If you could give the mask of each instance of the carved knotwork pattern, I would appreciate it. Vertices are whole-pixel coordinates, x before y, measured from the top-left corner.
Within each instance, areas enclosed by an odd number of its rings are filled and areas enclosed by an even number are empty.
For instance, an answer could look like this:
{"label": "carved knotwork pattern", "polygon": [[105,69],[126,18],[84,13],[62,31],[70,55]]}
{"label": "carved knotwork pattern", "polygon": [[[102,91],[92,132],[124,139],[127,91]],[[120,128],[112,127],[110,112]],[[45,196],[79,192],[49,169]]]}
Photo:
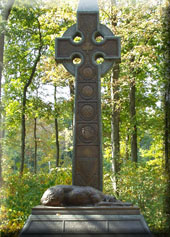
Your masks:
{"label": "carved knotwork pattern", "polygon": [[93,76],[93,71],[91,67],[85,67],[83,70],[83,74],[86,79],[91,79]]}
{"label": "carved knotwork pattern", "polygon": [[88,104],[89,105],[86,105],[82,106],[81,111],[80,109],[81,114],[84,119],[89,120],[90,119],[91,120],[94,116],[94,107]]}
{"label": "carved knotwork pattern", "polygon": [[88,85],[87,85],[83,87],[81,91],[82,95],[85,97],[91,97],[93,95],[94,91],[93,87]]}

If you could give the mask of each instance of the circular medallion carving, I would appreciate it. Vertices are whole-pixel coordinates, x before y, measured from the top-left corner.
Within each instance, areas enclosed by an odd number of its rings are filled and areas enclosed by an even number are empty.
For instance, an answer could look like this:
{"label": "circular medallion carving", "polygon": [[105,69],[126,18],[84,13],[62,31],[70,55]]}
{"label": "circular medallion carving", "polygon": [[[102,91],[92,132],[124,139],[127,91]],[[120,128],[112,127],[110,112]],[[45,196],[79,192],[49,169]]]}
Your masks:
{"label": "circular medallion carving", "polygon": [[84,139],[90,140],[94,137],[95,133],[95,131],[93,127],[89,126],[84,126],[86,127],[82,127],[81,132],[82,135]]}
{"label": "circular medallion carving", "polygon": [[91,97],[92,96],[94,91],[93,87],[86,85],[88,86],[84,86],[82,89],[82,91],[81,91],[83,96],[87,97]]}
{"label": "circular medallion carving", "polygon": [[83,116],[84,119],[88,119],[88,120],[92,118],[94,115],[94,110],[93,106],[89,105],[84,105],[83,107],[82,105],[81,111],[80,111],[82,116]]}
{"label": "circular medallion carving", "polygon": [[93,71],[90,67],[86,67],[83,69],[83,73],[84,77],[88,78],[86,79],[91,79],[91,78],[93,75]]}
{"label": "circular medallion carving", "polygon": [[97,137],[97,132],[95,128],[96,127],[94,127],[90,125],[84,125],[80,127],[79,130],[79,137],[82,142],[86,143],[90,143],[95,141]]}

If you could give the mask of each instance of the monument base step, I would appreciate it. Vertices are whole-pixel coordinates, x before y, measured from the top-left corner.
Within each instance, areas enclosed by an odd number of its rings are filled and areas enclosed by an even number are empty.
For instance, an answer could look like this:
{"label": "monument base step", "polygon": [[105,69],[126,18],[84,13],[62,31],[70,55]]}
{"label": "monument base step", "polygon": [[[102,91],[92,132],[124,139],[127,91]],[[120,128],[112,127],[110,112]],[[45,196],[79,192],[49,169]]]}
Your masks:
{"label": "monument base step", "polygon": [[20,237],[29,236],[36,237],[40,236],[45,237],[53,236],[54,237],[71,237],[76,236],[85,237],[90,236],[94,237],[96,236],[105,237],[109,236],[122,237],[150,237],[152,236],[146,223],[143,216],[141,215],[138,207],[126,206],[118,206],[96,207],[57,207],[37,206],[32,209],[32,213],[29,217],[27,221],[20,234]]}

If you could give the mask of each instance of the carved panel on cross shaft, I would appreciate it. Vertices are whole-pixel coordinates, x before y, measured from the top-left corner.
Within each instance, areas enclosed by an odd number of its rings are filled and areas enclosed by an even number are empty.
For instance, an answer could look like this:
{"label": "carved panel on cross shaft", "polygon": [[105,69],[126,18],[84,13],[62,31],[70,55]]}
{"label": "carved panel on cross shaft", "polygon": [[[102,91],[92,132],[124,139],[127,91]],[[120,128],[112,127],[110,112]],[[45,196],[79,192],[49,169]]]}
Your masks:
{"label": "carved panel on cross shaft", "polygon": [[79,83],[78,88],[78,99],[81,100],[96,100],[97,98],[96,87],[96,83]]}
{"label": "carved panel on cross shaft", "polygon": [[93,81],[93,80],[97,81],[97,76],[98,74],[97,69],[97,65],[96,67],[92,65],[86,64],[84,66],[80,67],[79,72],[80,77],[78,77],[78,81],[80,78],[80,82],[83,78],[83,80]]}
{"label": "carved panel on cross shaft", "polygon": [[81,30],[86,37],[89,38],[91,37],[93,32],[97,30],[98,20],[98,14],[91,13],[93,14],[87,13],[82,13],[78,15],[78,29]]}
{"label": "carved panel on cross shaft", "polygon": [[82,72],[84,77],[84,78],[89,79],[91,79],[92,78],[94,73],[93,72],[92,68],[87,66],[87,67],[84,68]]}
{"label": "carved panel on cross shaft", "polygon": [[79,176],[79,179],[77,179],[78,184],[76,185],[90,185],[93,181],[98,175],[98,170],[99,166],[98,159],[94,158],[93,158],[81,157],[83,158],[79,158],[79,162],[76,162],[76,175]]}
{"label": "carved panel on cross shaft", "polygon": [[94,82],[90,82],[92,83],[78,83],[78,95],[77,93],[78,99],[79,101],[84,100],[82,101],[86,100],[88,101],[89,100],[97,100],[98,96],[97,95],[97,84]]}
{"label": "carved panel on cross shaft", "polygon": [[78,145],[76,151],[76,156],[80,158],[82,157],[83,159],[83,157],[90,158],[98,158],[99,154],[99,147],[94,145]]}
{"label": "carved panel on cross shaft", "polygon": [[81,91],[82,95],[83,96],[87,98],[89,98],[93,96],[94,92],[94,88],[92,86],[88,85],[87,85],[83,87]]}
{"label": "carved panel on cross shaft", "polygon": [[91,120],[96,121],[97,119],[97,103],[94,102],[88,103],[79,102],[78,105],[78,111],[77,118],[78,120],[91,121]]}
{"label": "carved panel on cross shaft", "polygon": [[83,143],[90,144],[97,144],[98,140],[98,128],[97,124],[90,125],[88,124],[79,124],[77,129],[78,135],[76,141],[77,139],[77,144],[85,144]]}
{"label": "carved panel on cross shaft", "polygon": [[93,106],[89,104],[85,104],[87,105],[83,105],[80,110],[80,113],[83,119],[88,120],[92,120],[95,114],[95,111]]}

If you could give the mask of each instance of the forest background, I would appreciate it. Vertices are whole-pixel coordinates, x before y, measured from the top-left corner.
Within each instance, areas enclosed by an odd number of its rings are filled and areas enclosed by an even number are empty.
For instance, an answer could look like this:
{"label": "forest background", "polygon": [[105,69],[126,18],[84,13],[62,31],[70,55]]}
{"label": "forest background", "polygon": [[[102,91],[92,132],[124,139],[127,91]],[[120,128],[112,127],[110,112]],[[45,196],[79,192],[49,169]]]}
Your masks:
{"label": "forest background", "polygon": [[[71,173],[73,142],[74,78],[60,64],[56,64],[54,58],[54,42],[56,37],[61,37],[68,27],[76,22],[77,1],[9,0],[0,0],[0,183],[1,187],[0,196],[1,203],[0,220],[1,218],[0,229],[1,236],[17,236],[29,215],[32,207],[39,204],[40,197],[48,187],[58,184],[71,184]],[[99,1],[101,23],[105,24],[113,31],[116,36],[121,36],[121,63],[115,63],[111,71],[101,79],[102,107],[103,149],[104,192],[114,195],[119,199],[131,202],[139,207],[153,233],[170,233],[170,91],[169,68],[170,56],[169,49],[170,29],[170,6],[169,1],[119,0]],[[95,38],[99,42],[103,40],[102,36]],[[77,41],[81,39],[77,36],[72,40]],[[79,63],[78,59],[73,61],[74,65]],[[103,63],[102,58],[95,63]]]}

